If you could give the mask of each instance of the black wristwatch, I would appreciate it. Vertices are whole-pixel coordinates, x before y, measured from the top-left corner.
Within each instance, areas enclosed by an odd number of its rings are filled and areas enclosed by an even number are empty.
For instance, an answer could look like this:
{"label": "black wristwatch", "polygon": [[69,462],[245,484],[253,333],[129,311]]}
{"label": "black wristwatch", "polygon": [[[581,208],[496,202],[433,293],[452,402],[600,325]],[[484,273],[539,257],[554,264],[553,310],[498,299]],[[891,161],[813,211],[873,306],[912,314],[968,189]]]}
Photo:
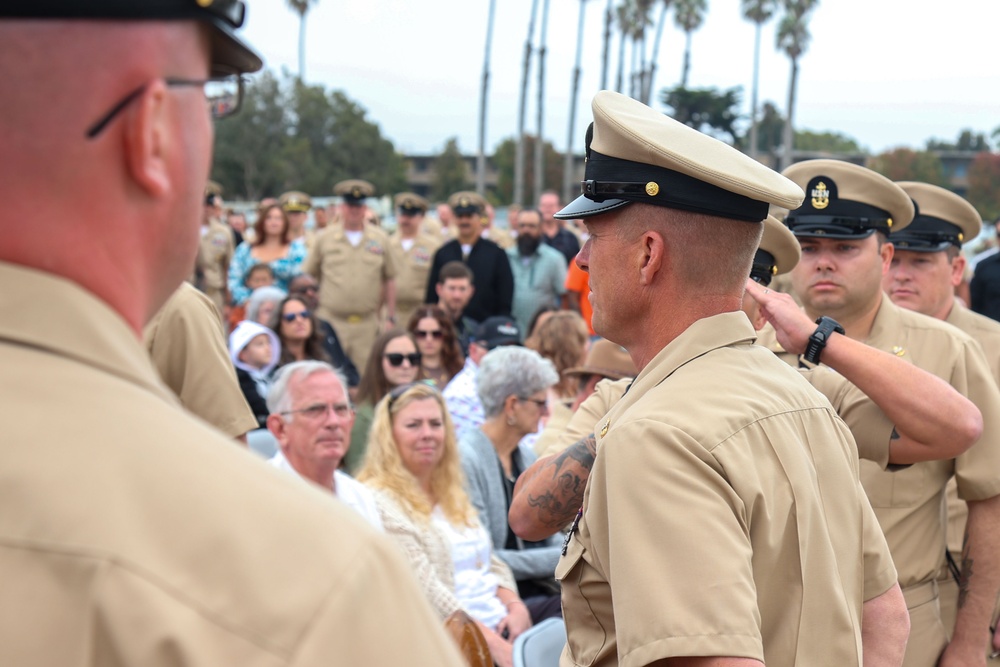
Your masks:
{"label": "black wristwatch", "polygon": [[837,321],[830,317],[826,316],[822,316],[816,320],[818,327],[809,338],[805,352],[803,356],[804,360],[813,364],[819,364],[821,354],[827,344],[832,333],[845,334],[845,330]]}

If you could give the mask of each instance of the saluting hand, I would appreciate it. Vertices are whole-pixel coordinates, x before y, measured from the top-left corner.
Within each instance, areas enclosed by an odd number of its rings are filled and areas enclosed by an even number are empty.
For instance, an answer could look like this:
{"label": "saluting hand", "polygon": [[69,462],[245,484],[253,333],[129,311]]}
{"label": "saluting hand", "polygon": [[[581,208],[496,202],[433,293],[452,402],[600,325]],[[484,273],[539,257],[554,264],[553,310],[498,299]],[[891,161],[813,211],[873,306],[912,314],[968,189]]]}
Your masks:
{"label": "saluting hand", "polygon": [[758,303],[762,315],[775,331],[777,340],[785,350],[794,354],[800,354],[805,351],[809,338],[816,329],[816,325],[796,303],[791,295],[768,289],[749,278],[745,292]]}

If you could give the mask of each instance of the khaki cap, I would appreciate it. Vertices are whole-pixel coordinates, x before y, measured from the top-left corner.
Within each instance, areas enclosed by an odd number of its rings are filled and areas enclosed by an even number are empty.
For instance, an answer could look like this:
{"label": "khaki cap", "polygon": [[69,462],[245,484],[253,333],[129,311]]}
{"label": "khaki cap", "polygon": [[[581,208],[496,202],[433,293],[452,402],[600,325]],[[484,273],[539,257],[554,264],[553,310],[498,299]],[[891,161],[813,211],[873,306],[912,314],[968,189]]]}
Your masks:
{"label": "khaki cap", "polygon": [[448,205],[453,211],[456,216],[481,214],[485,211],[486,201],[478,193],[471,191],[462,191],[452,194],[448,201]]}
{"label": "khaki cap", "polygon": [[764,220],[764,232],[752,264],[750,278],[763,285],[768,286],[775,275],[785,274],[796,266],[801,257],[801,248],[796,238],[784,224],[771,214]]}
{"label": "khaki cap", "polygon": [[863,239],[877,231],[887,234],[905,228],[913,219],[914,207],[910,197],[897,185],[877,172],[849,162],[829,159],[817,159],[795,163],[782,172],[806,191],[806,198],[802,206],[789,212],[784,222],[797,237],[825,237],[839,239]]}
{"label": "khaki cap", "polygon": [[592,102],[594,121],[588,130],[585,179],[582,185],[583,194],[555,215],[560,219],[576,219],[602,214],[634,202],[639,202],[750,222],[760,222],[766,217],[769,203],[793,209],[802,202],[803,194],[800,188],[786,178],[727,145],[670,118],[629,97],[609,91],[600,91]]}
{"label": "khaki cap", "polygon": [[394,198],[394,204],[403,214],[413,215],[426,213],[430,205],[426,199],[412,192],[398,193]]}
{"label": "khaki cap", "polygon": [[334,195],[342,197],[346,203],[361,203],[366,198],[374,196],[375,192],[375,187],[369,182],[359,179],[349,179],[335,183],[333,191]]}
{"label": "khaki cap", "polygon": [[619,379],[635,376],[637,371],[631,357],[623,347],[606,339],[600,339],[593,343],[582,366],[570,368],[564,371],[563,375],[599,375],[606,378]]}
{"label": "khaki cap", "polygon": [[982,229],[982,220],[976,209],[964,198],[944,188],[926,183],[905,181],[896,183],[914,202],[916,214],[912,223],[903,230],[890,234],[889,240],[899,249],[921,252],[934,252],[946,250],[950,246],[959,247],[978,236]]}
{"label": "khaki cap", "polygon": [[287,212],[308,212],[312,207],[311,198],[305,193],[298,191],[290,191],[282,194],[279,198],[279,205]]}

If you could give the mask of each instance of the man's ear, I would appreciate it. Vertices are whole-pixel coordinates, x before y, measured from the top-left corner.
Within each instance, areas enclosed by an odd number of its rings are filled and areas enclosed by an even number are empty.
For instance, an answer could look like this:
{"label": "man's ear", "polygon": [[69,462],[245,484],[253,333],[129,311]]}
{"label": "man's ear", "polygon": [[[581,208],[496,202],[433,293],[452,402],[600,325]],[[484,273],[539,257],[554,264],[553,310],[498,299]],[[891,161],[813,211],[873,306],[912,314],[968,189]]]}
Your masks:
{"label": "man's ear", "polygon": [[665,240],[659,232],[653,231],[646,231],[640,239],[641,253],[639,259],[640,284],[646,286],[652,285],[657,273],[663,268],[666,257],[667,248]]}
{"label": "man's ear", "polygon": [[271,414],[267,417],[266,424],[267,428],[279,443],[279,445],[283,445],[287,440],[287,428],[288,426],[284,418],[276,414]]}
{"label": "man's ear", "polygon": [[148,84],[122,120],[125,125],[125,154],[129,174],[134,182],[151,197],[160,197],[170,190],[171,183],[168,160],[172,142],[171,127],[167,105],[167,86],[162,80],[156,80]]}

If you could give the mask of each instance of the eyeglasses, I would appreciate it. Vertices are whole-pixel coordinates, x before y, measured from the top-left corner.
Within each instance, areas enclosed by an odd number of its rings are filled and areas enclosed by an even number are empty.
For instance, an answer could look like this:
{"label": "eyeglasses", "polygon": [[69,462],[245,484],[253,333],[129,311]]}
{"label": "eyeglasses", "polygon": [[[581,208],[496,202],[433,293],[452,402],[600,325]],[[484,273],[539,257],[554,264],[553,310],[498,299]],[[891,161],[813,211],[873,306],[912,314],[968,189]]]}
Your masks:
{"label": "eyeglasses", "polygon": [[305,320],[309,320],[311,313],[309,310],[303,310],[303,311],[284,314],[281,317],[284,321],[290,323],[294,321],[298,318]]}
{"label": "eyeglasses", "polygon": [[[169,87],[202,87],[210,113],[217,120],[231,115],[238,111],[242,103],[244,88],[244,80],[241,75],[235,73],[203,80],[176,78],[165,78],[164,83]],[[141,96],[150,84],[146,83],[133,90],[124,97],[88,129],[85,136],[89,139],[94,139],[130,104]]]}
{"label": "eyeglasses", "polygon": [[536,399],[528,397],[516,397],[518,401],[535,403],[538,408],[542,410],[547,409],[548,405],[548,399]]}
{"label": "eyeglasses", "polygon": [[414,335],[420,338],[429,338],[440,339],[443,337],[443,333],[441,329],[430,331],[417,329],[413,331]]}
{"label": "eyeglasses", "polygon": [[281,415],[301,414],[311,420],[326,419],[331,411],[340,419],[347,419],[354,411],[350,405],[343,403],[330,404],[326,403],[319,403],[299,409],[280,412]]}
{"label": "eyeglasses", "polygon": [[384,356],[391,366],[398,367],[402,365],[404,361],[408,361],[411,366],[419,366],[421,359],[421,353],[415,353],[406,354],[398,353],[385,353]]}

